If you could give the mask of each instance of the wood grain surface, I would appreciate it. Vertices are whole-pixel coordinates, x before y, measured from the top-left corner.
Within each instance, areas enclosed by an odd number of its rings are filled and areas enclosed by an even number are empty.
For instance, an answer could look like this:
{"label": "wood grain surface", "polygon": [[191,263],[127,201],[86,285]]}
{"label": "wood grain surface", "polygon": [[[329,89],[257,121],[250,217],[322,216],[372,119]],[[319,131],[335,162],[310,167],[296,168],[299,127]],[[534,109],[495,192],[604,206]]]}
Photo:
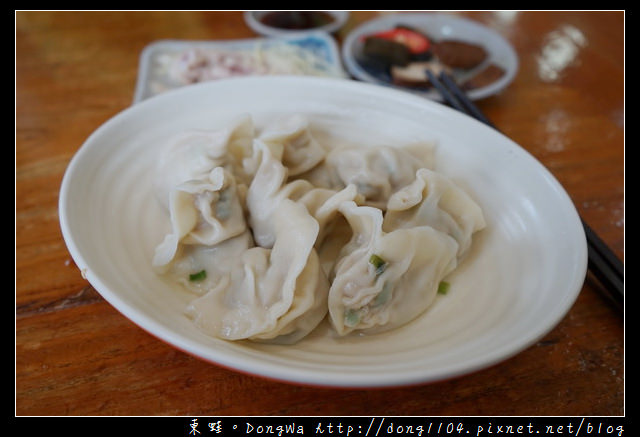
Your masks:
{"label": "wood grain surface", "polygon": [[[17,416],[224,415],[424,415],[536,416],[551,415],[619,416],[625,414],[624,318],[589,274],[578,299],[563,320],[543,339],[512,358],[487,369],[451,380],[410,387],[368,390],[313,388],[266,380],[212,365],[179,351],[146,333],[118,312],[97,293],[74,266],[62,237],[58,219],[58,194],[65,167],[86,138],[105,121],[132,104],[141,51],[157,39],[231,39],[256,37],[239,12],[54,12],[16,11],[16,320],[15,412]],[[477,103],[499,129],[541,161],[565,187],[581,215],[620,257],[624,258],[624,12],[482,12],[457,12],[494,29],[514,45],[520,59],[519,71],[513,83],[505,91]],[[357,25],[386,12],[352,12],[346,26],[336,35],[339,41]]]}

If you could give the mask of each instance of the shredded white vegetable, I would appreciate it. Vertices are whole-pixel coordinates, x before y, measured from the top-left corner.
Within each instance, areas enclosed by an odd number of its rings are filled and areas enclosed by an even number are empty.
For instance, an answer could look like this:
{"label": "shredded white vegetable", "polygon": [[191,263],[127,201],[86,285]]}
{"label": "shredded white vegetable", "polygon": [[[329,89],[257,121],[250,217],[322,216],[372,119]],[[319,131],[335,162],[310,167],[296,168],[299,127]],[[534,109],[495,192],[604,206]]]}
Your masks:
{"label": "shredded white vegetable", "polygon": [[158,59],[162,71],[168,80],[181,84],[187,84],[238,76],[257,75],[273,75],[284,74],[324,76],[335,75],[334,67],[324,59],[301,47],[290,44],[281,44],[257,45],[246,50],[231,50],[204,48],[191,48],[180,52],[167,54]]}

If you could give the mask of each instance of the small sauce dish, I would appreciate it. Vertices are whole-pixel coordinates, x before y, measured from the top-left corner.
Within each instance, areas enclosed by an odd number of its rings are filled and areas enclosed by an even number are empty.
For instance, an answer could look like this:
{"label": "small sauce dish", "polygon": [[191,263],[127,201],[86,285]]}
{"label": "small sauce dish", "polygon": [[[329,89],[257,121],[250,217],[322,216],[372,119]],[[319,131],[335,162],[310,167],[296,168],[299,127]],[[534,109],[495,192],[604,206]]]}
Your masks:
{"label": "small sauce dish", "polygon": [[278,36],[310,32],[324,31],[328,33],[332,33],[340,29],[346,22],[349,16],[349,11],[245,11],[244,16],[247,25],[257,33],[266,36]]}

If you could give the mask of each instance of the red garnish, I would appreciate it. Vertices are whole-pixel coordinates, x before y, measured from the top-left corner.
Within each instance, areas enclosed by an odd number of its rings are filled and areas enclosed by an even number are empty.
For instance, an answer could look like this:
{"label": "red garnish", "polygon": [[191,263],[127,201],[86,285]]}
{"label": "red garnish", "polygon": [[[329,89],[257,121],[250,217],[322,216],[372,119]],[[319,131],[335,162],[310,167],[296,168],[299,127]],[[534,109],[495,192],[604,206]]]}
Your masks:
{"label": "red garnish", "polygon": [[392,40],[396,42],[401,43],[408,47],[412,54],[416,54],[423,53],[430,49],[431,44],[428,38],[424,35],[406,28],[396,28],[371,35],[375,37]]}

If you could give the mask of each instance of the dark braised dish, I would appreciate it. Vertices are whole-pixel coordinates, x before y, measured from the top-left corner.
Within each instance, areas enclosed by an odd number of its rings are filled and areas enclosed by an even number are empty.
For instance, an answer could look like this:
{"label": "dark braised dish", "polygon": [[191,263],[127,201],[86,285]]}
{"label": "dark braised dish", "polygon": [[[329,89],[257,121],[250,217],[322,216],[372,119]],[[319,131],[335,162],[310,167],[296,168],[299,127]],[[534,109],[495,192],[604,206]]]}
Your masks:
{"label": "dark braised dish", "polygon": [[436,39],[422,30],[398,24],[395,28],[363,36],[361,50],[356,56],[358,63],[371,75],[380,80],[399,86],[427,90],[431,88],[427,73],[427,69],[438,75],[442,70],[449,74],[466,90],[472,90],[486,86],[497,80],[505,74],[505,70],[491,61],[486,48],[481,45],[466,41],[451,39]]}

